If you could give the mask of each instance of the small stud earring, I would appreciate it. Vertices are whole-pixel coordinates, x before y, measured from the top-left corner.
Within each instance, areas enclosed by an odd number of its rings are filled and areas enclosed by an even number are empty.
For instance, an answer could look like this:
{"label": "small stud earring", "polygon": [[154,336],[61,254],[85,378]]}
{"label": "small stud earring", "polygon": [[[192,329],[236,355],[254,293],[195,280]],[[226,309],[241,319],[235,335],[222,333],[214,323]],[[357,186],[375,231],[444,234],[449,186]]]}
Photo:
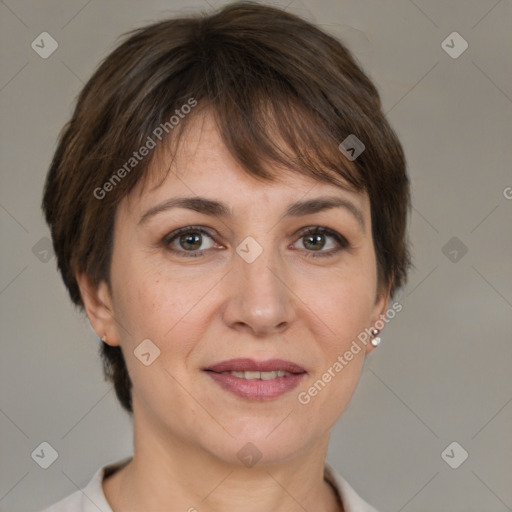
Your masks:
{"label": "small stud earring", "polygon": [[380,344],[381,340],[381,338],[377,335],[381,332],[378,329],[374,328],[371,331],[372,337],[371,344],[375,347],[376,347]]}
{"label": "small stud earring", "polygon": [[106,343],[107,342],[107,338],[105,334],[104,336],[102,336],[101,340]]}

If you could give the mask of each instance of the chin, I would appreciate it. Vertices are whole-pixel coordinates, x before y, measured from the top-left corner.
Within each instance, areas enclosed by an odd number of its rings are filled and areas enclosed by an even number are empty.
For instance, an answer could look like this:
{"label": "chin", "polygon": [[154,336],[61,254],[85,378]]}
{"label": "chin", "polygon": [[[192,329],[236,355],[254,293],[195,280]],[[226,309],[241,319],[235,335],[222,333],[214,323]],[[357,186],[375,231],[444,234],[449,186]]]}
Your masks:
{"label": "chin", "polygon": [[285,419],[289,410],[277,417],[256,419],[254,417],[240,419],[226,427],[227,431],[234,437],[224,436],[226,442],[222,447],[218,456],[229,463],[241,464],[252,467],[246,463],[247,458],[254,461],[259,465],[275,465],[291,460],[310,449],[317,439],[313,436],[313,432],[305,432],[306,425],[299,425],[291,416]]}

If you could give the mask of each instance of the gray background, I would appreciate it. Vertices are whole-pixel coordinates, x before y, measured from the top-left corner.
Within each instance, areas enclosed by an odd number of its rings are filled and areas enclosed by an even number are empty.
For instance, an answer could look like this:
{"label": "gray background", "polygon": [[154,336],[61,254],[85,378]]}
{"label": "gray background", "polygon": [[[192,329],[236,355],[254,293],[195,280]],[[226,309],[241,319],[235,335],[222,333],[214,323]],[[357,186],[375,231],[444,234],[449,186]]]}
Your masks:
{"label": "gray background", "polygon": [[[510,62],[512,7],[510,0],[321,1],[287,0],[276,4],[317,23],[346,42],[378,86],[387,112],[405,147],[412,181],[414,209],[409,228],[415,264],[408,287],[397,297],[404,309],[385,327],[382,345],[368,358],[354,398],[333,432],[328,459],[365,499],[384,512],[443,511],[512,511],[512,444],[511,319],[512,297],[511,176],[512,75]],[[36,1],[7,0],[0,2],[1,30],[1,188],[0,197],[1,249],[0,302],[2,325],[0,367],[0,510],[33,511],[83,487],[99,466],[131,453],[131,424],[102,375],[97,353],[98,342],[86,322],[71,305],[50,254],[44,252],[49,234],[39,208],[43,183],[59,131],[72,112],[75,97],[102,57],[114,48],[117,37],[126,30],[198,7],[207,11],[225,2],[57,0]],[[58,459],[45,471],[35,463],[30,454],[45,440],[58,451]],[[33,40],[45,30],[58,42],[58,50],[45,60],[30,47]],[[456,440],[470,456],[455,470],[440,457],[444,449]],[[455,30],[470,44],[458,58],[452,58],[440,44]],[[460,458],[460,447],[449,453],[453,462]],[[461,48],[460,41],[448,41],[454,52]]]}

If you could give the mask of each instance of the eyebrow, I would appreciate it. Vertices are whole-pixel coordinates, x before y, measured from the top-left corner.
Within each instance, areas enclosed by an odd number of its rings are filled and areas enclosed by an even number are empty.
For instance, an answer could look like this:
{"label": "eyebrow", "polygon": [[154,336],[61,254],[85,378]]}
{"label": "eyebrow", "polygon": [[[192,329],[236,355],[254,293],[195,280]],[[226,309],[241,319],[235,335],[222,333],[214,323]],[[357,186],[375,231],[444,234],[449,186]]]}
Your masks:
{"label": "eyebrow", "polygon": [[[197,196],[195,197],[181,197],[169,199],[149,209],[142,215],[138,223],[141,224],[145,222],[150,218],[158,214],[173,208],[182,208],[192,210],[207,215],[216,217],[233,218],[234,214],[231,208],[219,201]],[[364,233],[365,229],[365,224],[364,217],[360,209],[350,200],[333,196],[325,196],[307,200],[300,201],[290,204],[279,220],[288,217],[298,217],[316,213],[334,208],[343,208],[350,212],[358,222]]]}

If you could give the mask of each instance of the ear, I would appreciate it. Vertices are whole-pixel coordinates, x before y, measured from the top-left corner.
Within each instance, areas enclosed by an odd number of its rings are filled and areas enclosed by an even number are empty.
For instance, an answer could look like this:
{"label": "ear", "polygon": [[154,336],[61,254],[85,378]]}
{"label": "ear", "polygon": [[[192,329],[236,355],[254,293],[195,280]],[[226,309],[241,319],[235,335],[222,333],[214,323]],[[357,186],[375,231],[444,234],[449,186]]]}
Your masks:
{"label": "ear", "polygon": [[98,336],[106,343],[112,346],[119,346],[119,338],[112,303],[111,293],[106,282],[102,281],[99,285],[93,285],[88,275],[83,272],[77,272],[76,277],[82,299],[90,324]]}
{"label": "ear", "polygon": [[[387,287],[382,287],[382,289],[377,292],[375,303],[372,314],[371,324],[370,328],[376,328],[381,330],[382,324],[386,324],[386,313],[388,309],[392,282],[391,281]],[[370,354],[375,348],[369,341],[366,346],[366,355]]]}

